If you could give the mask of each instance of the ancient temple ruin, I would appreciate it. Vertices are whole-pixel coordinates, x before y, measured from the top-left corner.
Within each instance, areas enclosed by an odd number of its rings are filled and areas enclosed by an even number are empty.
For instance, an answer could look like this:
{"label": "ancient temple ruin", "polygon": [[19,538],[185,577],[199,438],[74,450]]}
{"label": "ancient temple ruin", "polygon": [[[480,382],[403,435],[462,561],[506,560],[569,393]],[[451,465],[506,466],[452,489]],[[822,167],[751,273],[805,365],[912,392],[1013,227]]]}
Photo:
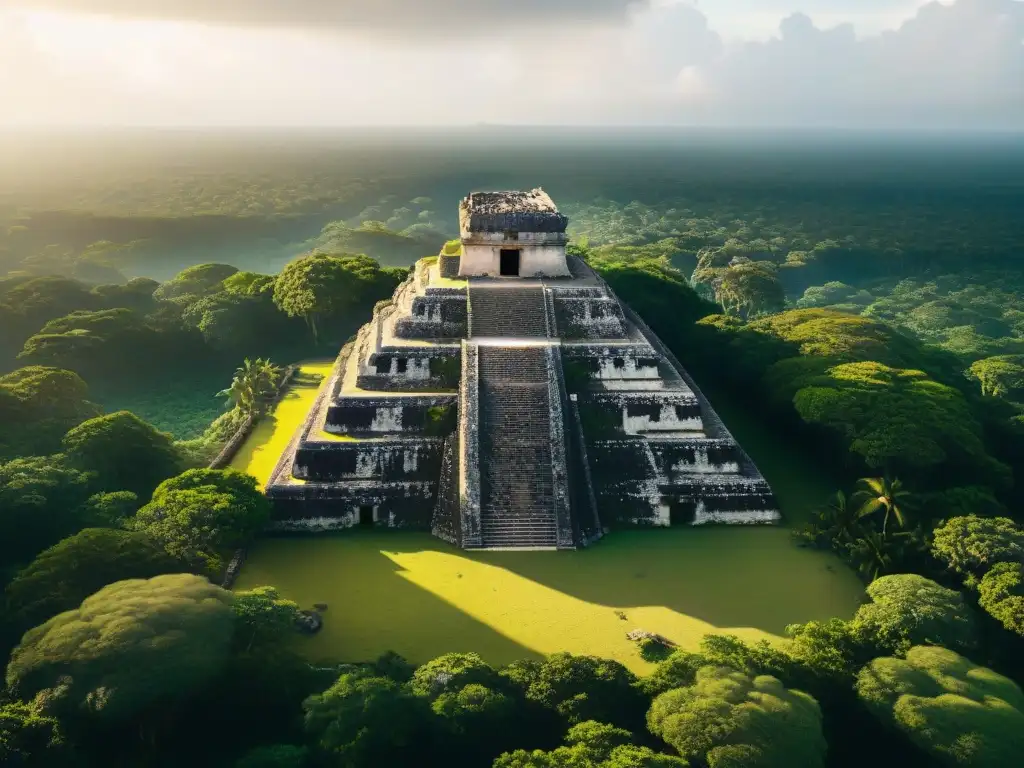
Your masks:
{"label": "ancient temple ruin", "polygon": [[471,193],[460,205],[461,249],[418,262],[407,279],[342,351],[308,418],[282,456],[267,487],[279,530],[329,530],[359,525],[430,530],[441,538],[464,548],[572,548],[584,546],[614,527],[776,522],[780,517],[770,488],[675,357],[584,261],[566,254],[566,220],[544,191]]}

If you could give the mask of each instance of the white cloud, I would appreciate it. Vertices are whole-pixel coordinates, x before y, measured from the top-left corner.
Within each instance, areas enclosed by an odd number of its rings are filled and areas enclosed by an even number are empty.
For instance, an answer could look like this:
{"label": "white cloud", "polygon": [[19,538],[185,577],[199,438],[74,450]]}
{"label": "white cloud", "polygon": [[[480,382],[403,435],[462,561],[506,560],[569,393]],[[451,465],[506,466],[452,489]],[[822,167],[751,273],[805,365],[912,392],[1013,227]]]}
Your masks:
{"label": "white cloud", "polygon": [[[810,0],[811,15],[783,14],[765,40],[730,41],[698,6],[662,3],[652,8],[634,8],[619,25],[541,25],[530,34],[482,37],[456,31],[422,41],[365,32],[222,27],[160,21],[118,21],[68,15],[17,17],[0,13],[0,97],[15,108],[0,116],[0,123],[229,124],[282,125],[508,123],[652,123],[1000,126],[1024,126],[1024,3],[1019,0],[961,0],[949,5],[929,2],[898,27],[876,35],[860,35],[852,24],[827,25],[812,15],[826,4],[847,13],[853,3]],[[876,0],[864,5],[881,14],[906,5]],[[754,0],[720,0],[736,9]],[[773,0],[762,7],[788,7],[791,3]]]}

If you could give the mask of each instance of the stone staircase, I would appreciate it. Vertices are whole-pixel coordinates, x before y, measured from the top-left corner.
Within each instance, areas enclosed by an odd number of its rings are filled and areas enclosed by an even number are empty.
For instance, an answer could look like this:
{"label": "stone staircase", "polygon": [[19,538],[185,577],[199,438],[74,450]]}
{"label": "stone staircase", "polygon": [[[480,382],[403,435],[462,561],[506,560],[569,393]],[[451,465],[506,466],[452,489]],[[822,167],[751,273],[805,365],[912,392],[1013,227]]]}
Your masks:
{"label": "stone staircase", "polygon": [[479,352],[480,411],[481,515],[482,546],[486,548],[554,548],[558,544],[552,469],[551,416],[545,348],[540,347],[508,348],[481,346]]}
{"label": "stone staircase", "polygon": [[548,337],[548,325],[543,287],[475,287],[470,285],[470,334],[472,338],[489,337],[543,338]]}

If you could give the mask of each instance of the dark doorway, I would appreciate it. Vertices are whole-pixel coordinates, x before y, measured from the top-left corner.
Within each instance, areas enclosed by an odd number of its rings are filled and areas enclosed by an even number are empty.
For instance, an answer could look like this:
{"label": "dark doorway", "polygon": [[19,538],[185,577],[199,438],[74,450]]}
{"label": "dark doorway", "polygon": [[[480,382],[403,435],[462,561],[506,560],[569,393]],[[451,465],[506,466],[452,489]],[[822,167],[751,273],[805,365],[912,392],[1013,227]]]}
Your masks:
{"label": "dark doorway", "polygon": [[517,249],[500,249],[500,276],[518,276],[520,273],[520,251]]}
{"label": "dark doorway", "polygon": [[692,525],[696,517],[696,504],[692,501],[672,501],[669,507],[671,526],[684,525]]}
{"label": "dark doorway", "polygon": [[359,506],[359,524],[363,527],[372,527],[374,524],[374,507],[371,505]]}

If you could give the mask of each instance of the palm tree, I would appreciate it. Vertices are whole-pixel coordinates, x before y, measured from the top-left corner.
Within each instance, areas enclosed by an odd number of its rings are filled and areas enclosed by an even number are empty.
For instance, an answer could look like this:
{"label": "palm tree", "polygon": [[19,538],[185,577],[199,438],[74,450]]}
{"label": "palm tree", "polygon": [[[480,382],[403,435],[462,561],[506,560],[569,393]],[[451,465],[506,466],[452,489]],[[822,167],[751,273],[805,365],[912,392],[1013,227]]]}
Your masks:
{"label": "palm tree", "polygon": [[894,516],[901,528],[905,526],[904,511],[909,504],[909,500],[912,494],[904,488],[899,478],[891,479],[886,476],[879,478],[863,478],[857,482],[863,487],[855,493],[851,499],[862,499],[863,501],[856,514],[858,519],[871,515],[881,509],[885,510],[883,522],[882,535],[886,535],[887,525],[890,515]]}
{"label": "palm tree", "polygon": [[893,542],[877,531],[867,531],[864,535],[848,545],[848,557],[859,573],[870,583],[889,570],[893,563]]}
{"label": "palm tree", "polygon": [[217,394],[226,398],[247,417],[261,414],[269,405],[275,395],[282,371],[267,360],[259,358],[254,361],[246,357],[242,366],[236,370],[231,386]]}
{"label": "palm tree", "polygon": [[827,504],[817,510],[817,525],[822,535],[826,536],[833,545],[842,544],[852,541],[857,530],[856,522],[858,518],[857,512],[848,502],[847,495],[840,489]]}

